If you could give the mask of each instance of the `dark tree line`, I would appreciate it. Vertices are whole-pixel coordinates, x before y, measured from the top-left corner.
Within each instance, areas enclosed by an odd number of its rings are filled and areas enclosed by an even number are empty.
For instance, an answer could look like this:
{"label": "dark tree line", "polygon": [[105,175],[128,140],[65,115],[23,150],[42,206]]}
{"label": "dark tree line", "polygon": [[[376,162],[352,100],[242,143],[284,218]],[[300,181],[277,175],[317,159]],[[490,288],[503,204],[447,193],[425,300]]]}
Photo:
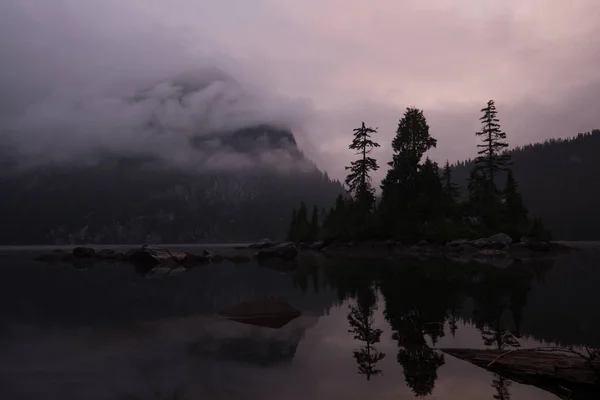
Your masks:
{"label": "dark tree line", "polygon": [[392,239],[407,241],[427,240],[437,242],[460,238],[473,238],[504,231],[516,239],[526,235],[548,240],[549,234],[539,219],[530,217],[511,167],[511,159],[505,133],[501,129],[494,100],[490,100],[482,111],[481,130],[475,134],[482,140],[478,146],[478,155],[471,166],[465,197],[461,195],[458,184],[453,178],[453,169],[448,162],[443,168],[427,157],[427,152],[438,144],[432,135],[423,111],[409,106],[400,120],[392,144],[393,156],[381,185],[381,195],[377,199],[371,183],[371,173],[379,168],[376,160],[368,155],[379,145],[371,138],[379,130],[364,125],[354,130],[354,137],[349,147],[359,157],[345,168],[350,171],[346,180],[347,194],[338,196],[335,205],[327,211],[313,210],[313,218],[309,219],[304,203],[294,212],[287,239],[294,241]]}
{"label": "dark tree line", "polygon": [[[600,202],[600,132],[599,129],[567,139],[551,139],[540,143],[514,148],[509,152],[512,162],[511,170],[518,179],[522,197],[531,215],[543,220],[544,224],[552,233],[556,239],[567,240],[600,240],[600,213],[597,206]],[[470,173],[474,166],[474,159],[450,165],[456,183],[463,189],[462,196],[466,199]],[[500,171],[496,178],[502,182],[508,178],[508,172]]]}

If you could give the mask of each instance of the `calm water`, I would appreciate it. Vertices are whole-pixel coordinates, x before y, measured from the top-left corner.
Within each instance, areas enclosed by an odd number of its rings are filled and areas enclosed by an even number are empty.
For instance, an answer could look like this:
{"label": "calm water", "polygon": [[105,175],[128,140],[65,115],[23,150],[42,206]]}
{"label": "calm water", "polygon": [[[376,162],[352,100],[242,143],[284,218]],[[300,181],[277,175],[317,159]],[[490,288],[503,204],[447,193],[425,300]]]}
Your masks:
{"label": "calm water", "polygon": [[[433,349],[446,347],[509,348],[516,346],[537,346],[542,342],[596,346],[600,347],[600,268],[600,252],[588,251],[566,255],[554,261],[518,264],[505,268],[451,264],[346,263],[318,258],[302,258],[294,275],[253,263],[234,265],[227,263],[193,269],[180,275],[151,279],[137,273],[134,267],[126,264],[100,264],[82,270],[69,265],[46,265],[31,261],[33,249],[0,248],[0,399],[283,399],[501,399],[557,399],[555,395],[507,380]],[[236,323],[215,316],[216,311],[252,297],[277,293],[303,312],[302,316],[277,330]]]}

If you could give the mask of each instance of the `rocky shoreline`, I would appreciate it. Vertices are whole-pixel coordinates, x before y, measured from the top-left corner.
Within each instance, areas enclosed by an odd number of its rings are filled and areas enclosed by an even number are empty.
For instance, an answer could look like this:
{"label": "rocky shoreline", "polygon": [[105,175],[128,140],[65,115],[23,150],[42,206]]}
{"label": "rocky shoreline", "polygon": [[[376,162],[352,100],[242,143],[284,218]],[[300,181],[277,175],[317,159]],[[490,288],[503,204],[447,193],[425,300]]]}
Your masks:
{"label": "rocky shoreline", "polygon": [[554,242],[544,242],[524,237],[518,242],[513,242],[511,237],[503,233],[499,233],[489,237],[472,240],[461,239],[452,241],[445,244],[438,244],[421,241],[415,244],[404,244],[400,242],[391,240],[382,241],[344,242],[327,242],[321,241],[310,243],[300,243],[296,245],[288,242],[275,243],[265,239],[245,248],[254,248],[264,252],[278,246],[297,246],[301,253],[317,253],[327,257],[341,258],[392,259],[445,260],[457,262],[474,262],[504,266],[509,266],[513,261],[539,258],[552,257],[579,249]]}
{"label": "rocky shoreline", "polygon": [[296,243],[286,242],[274,242],[264,239],[248,246],[228,248],[236,251],[228,255],[216,254],[206,250],[199,254],[170,250],[165,248],[145,246],[122,253],[106,249],[97,251],[88,247],[77,247],[71,252],[60,250],[38,256],[35,260],[51,263],[68,263],[83,266],[98,262],[125,262],[133,264],[140,269],[149,271],[159,268],[166,268],[171,273],[177,272],[177,268],[188,269],[203,265],[225,262],[244,263],[255,259],[261,262],[273,262],[277,263],[294,261],[300,254],[320,254],[325,257],[340,258],[393,259],[445,260],[459,262],[476,262],[501,266],[506,266],[517,260],[524,260],[541,257],[552,257],[577,249],[566,245],[550,242],[540,242],[526,237],[515,243],[507,234],[500,233],[489,237],[472,240],[455,240],[442,245],[421,241],[415,244],[404,244],[396,241],[330,242]]}

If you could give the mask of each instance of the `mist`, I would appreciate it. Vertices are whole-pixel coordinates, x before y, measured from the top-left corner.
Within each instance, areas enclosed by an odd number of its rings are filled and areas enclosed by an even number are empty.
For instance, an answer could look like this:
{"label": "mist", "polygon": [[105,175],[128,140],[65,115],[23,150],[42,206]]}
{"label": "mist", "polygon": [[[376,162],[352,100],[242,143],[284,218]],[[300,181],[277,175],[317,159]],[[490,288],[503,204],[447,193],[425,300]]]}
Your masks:
{"label": "mist", "polygon": [[[436,162],[454,161],[475,156],[479,111],[490,98],[496,100],[502,125],[512,147],[550,138],[571,136],[600,127],[600,73],[597,66],[600,61],[600,6],[596,0],[573,0],[567,7],[562,0],[508,0],[503,3],[467,0],[429,2],[376,0],[370,7],[358,0],[307,2],[260,0],[251,3],[229,0],[118,1],[114,0],[4,0],[0,5],[0,144],[23,164],[93,162],[104,153],[158,157],[167,163],[187,168],[244,169],[256,162],[224,148],[210,155],[191,149],[188,142],[192,136],[223,133],[253,123],[290,127],[302,151],[321,168],[338,178],[345,176],[344,168],[354,156],[348,149],[352,130],[362,122],[380,129],[376,139],[382,146],[374,154],[382,167],[391,157],[389,145],[406,106],[423,108],[438,146],[429,154]],[[277,151],[261,157],[284,170],[297,167],[286,164],[288,153]],[[195,88],[179,100],[182,80]],[[386,172],[381,167],[375,181]]]}
{"label": "mist", "polygon": [[[172,166],[198,171],[233,171],[259,167],[281,171],[311,169],[313,165],[290,154],[294,149],[260,147],[252,154],[239,153],[219,141],[219,134],[229,134],[241,128],[265,125],[300,132],[304,121],[311,118],[312,110],[308,102],[279,95],[237,73],[234,64],[215,53],[189,54],[181,45],[186,39],[175,31],[156,25],[138,13],[122,13],[115,21],[112,15],[110,37],[102,24],[95,33],[91,22],[107,23],[99,18],[100,2],[92,2],[90,9],[78,7],[74,2],[53,0],[55,8],[37,1],[9,2],[0,6],[5,32],[0,51],[6,61],[1,79],[0,128],[0,145],[8,147],[21,166],[32,167],[48,163],[83,164],[88,165],[100,162],[105,155],[141,158],[150,157]],[[208,135],[212,138],[202,148],[192,147],[190,141]],[[63,13],[67,8],[77,14],[72,20]],[[108,1],[107,10],[115,5]]]}

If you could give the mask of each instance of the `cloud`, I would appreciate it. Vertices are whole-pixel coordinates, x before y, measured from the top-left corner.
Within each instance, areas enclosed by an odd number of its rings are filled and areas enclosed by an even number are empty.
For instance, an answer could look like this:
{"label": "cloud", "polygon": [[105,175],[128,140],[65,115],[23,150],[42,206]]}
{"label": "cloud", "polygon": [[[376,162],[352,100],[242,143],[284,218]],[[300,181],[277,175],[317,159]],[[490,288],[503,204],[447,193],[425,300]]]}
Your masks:
{"label": "cloud", "polygon": [[[299,2],[294,0],[174,0],[170,2],[155,0],[85,0],[6,0],[0,4],[0,117],[1,135],[8,137],[6,126],[19,127],[18,143],[28,151],[59,156],[88,153],[95,149],[160,149],[183,161],[188,157],[184,145],[192,127],[203,116],[205,128],[242,124],[257,120],[277,120],[291,125],[301,146],[313,160],[339,177],[353,156],[347,149],[352,129],[362,121],[380,128],[380,165],[390,158],[389,145],[405,106],[413,105],[424,109],[439,147],[430,155],[439,162],[474,156],[478,111],[490,99],[496,99],[502,123],[512,144],[522,144],[550,137],[567,136],[599,127],[600,85],[600,3],[594,0],[508,0],[501,2],[486,0],[391,1],[329,0]],[[156,104],[157,99],[173,88],[172,79],[187,71],[203,71],[212,66],[234,78],[239,86],[220,83],[192,96],[186,106]],[[152,110],[158,111],[173,134],[154,141],[140,137],[137,128]],[[153,97],[137,105],[124,104],[122,99],[141,89],[153,87]],[[220,105],[217,110],[207,107],[209,99]],[[240,95],[247,100],[232,101]]]}

